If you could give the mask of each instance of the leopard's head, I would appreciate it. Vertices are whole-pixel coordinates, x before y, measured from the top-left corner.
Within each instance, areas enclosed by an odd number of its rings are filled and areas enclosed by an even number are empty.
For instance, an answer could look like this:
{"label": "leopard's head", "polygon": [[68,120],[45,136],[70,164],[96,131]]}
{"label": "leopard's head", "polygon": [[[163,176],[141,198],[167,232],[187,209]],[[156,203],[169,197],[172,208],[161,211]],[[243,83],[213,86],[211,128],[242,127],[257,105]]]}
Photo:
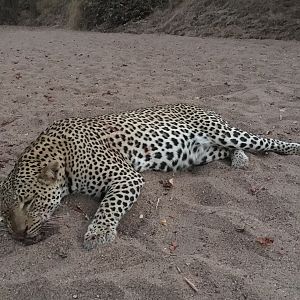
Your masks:
{"label": "leopard's head", "polygon": [[[59,204],[63,196],[66,195],[68,190],[66,181],[65,168],[65,162],[61,159],[54,159],[50,154],[42,156],[36,151],[26,151],[17,162],[14,168],[8,176],[1,184],[0,189],[0,215],[3,225],[14,238],[27,244],[31,244],[40,241],[51,227],[53,222],[52,214]],[[48,150],[43,148],[44,152]]]}

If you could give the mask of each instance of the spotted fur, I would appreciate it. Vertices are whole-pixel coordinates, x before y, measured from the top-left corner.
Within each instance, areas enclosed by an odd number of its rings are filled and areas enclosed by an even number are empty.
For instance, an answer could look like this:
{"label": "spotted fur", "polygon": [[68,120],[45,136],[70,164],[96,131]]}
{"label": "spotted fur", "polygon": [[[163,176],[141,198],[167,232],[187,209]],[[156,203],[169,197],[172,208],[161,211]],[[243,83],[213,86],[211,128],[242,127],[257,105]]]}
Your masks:
{"label": "spotted fur", "polygon": [[213,161],[230,157],[235,168],[245,167],[249,160],[243,151],[271,151],[281,154],[300,154],[300,144],[283,142],[278,140],[262,138],[232,127],[219,116],[211,111],[206,112],[196,106],[180,104],[141,109],[118,114],[104,115],[93,118],[74,118],[57,121],[40,135],[23,153],[1,187],[1,215],[13,237],[28,243],[40,241],[44,229],[61,200],[65,195],[79,192],[101,198],[101,203],[84,237],[84,247],[90,249],[98,245],[115,239],[117,226],[120,219],[131,207],[138,197],[144,182],[140,173],[146,170],[177,171],[191,166],[200,165]]}

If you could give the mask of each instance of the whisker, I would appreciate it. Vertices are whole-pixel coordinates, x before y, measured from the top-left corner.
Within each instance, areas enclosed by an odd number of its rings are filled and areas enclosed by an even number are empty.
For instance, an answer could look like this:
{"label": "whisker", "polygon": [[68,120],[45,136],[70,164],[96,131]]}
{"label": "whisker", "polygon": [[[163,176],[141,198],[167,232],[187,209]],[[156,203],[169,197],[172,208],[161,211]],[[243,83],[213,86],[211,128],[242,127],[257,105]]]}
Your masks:
{"label": "whisker", "polygon": [[46,222],[60,221],[63,220],[63,216],[53,216],[49,218]]}
{"label": "whisker", "polygon": [[43,227],[55,227],[60,225],[62,223],[58,222],[47,222],[43,224]]}
{"label": "whisker", "polygon": [[51,216],[49,220],[59,220],[63,219],[63,216],[61,215],[54,215],[56,216]]}
{"label": "whisker", "polygon": [[51,233],[55,232],[58,228],[52,227],[54,228],[43,228],[41,229],[42,233],[45,233],[43,234],[47,233],[45,234],[50,233]]}
{"label": "whisker", "polygon": [[50,224],[52,225],[48,224],[46,225],[44,225],[40,228],[44,229],[48,229],[57,228],[58,227],[57,224]]}
{"label": "whisker", "polygon": [[57,224],[62,222],[63,218],[61,217],[54,217],[56,218],[51,218],[47,221],[45,222],[48,224]]}
{"label": "whisker", "polygon": [[56,216],[52,216],[46,221],[42,224],[41,223],[41,228],[40,228],[43,232],[47,232],[52,231],[58,229],[60,224],[63,219],[63,216],[59,215],[54,215]]}
{"label": "whisker", "polygon": [[57,229],[59,227],[59,223],[57,222],[48,222],[50,221],[46,222],[43,225],[42,223],[41,229],[44,230],[50,230]]}

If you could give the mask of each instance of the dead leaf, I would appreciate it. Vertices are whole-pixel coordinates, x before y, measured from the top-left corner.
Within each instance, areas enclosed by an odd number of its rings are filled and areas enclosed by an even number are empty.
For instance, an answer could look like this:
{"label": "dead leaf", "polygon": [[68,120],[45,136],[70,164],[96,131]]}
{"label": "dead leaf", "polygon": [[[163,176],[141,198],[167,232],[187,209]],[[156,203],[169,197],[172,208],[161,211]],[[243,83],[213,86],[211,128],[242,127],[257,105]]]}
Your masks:
{"label": "dead leaf", "polygon": [[167,189],[171,189],[174,185],[174,178],[171,178],[171,179],[163,181],[164,180],[159,181],[159,183],[163,185],[163,187]]}
{"label": "dead leaf", "polygon": [[118,91],[111,91],[109,90],[107,91],[101,94],[103,95],[101,96],[110,95],[118,94]]}
{"label": "dead leaf", "polygon": [[46,95],[42,95],[49,101],[47,102],[53,102],[54,100],[52,96],[48,95],[44,94]]}
{"label": "dead leaf", "polygon": [[257,195],[259,191],[263,190],[266,188],[262,185],[260,186],[252,186],[250,187],[250,191],[252,195]]}
{"label": "dead leaf", "polygon": [[265,246],[269,246],[273,244],[274,240],[274,239],[267,237],[259,237],[258,239],[257,237],[256,243],[257,241],[260,245]]}
{"label": "dead leaf", "polygon": [[58,249],[56,252],[57,255],[64,259],[68,257],[68,256],[67,252],[62,249]]}
{"label": "dead leaf", "polygon": [[178,246],[177,242],[176,241],[172,241],[169,247],[169,250],[172,252],[174,252]]}

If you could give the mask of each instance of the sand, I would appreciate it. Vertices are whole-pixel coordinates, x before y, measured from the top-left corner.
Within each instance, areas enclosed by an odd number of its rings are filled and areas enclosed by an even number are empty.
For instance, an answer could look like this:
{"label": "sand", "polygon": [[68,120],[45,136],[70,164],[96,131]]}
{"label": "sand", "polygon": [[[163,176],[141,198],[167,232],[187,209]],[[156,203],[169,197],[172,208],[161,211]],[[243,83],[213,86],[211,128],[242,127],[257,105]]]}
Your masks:
{"label": "sand", "polygon": [[[0,232],[0,299],[204,299],[300,299],[300,244],[299,240],[300,232],[300,156],[281,156],[270,153],[262,155],[250,155],[250,164],[248,170],[235,170],[225,161],[216,162],[181,173],[144,173],[146,184],[138,201],[120,223],[118,237],[112,244],[99,247],[93,251],[85,251],[82,246],[83,236],[88,224],[84,212],[91,218],[97,206],[97,201],[81,196],[67,197],[57,213],[62,216],[59,232],[40,243],[26,247],[13,240],[4,232]],[[196,104],[217,111],[232,124],[246,130],[271,137],[299,142],[300,114],[299,42],[192,38],[161,35],[105,34],[67,31],[54,29],[35,29],[12,27],[0,27],[0,176],[6,176],[24,147],[54,120],[72,116],[92,116],[159,104],[180,102]],[[159,181],[173,178],[174,186],[168,190]],[[184,278],[193,283],[197,290],[193,290]]]}

